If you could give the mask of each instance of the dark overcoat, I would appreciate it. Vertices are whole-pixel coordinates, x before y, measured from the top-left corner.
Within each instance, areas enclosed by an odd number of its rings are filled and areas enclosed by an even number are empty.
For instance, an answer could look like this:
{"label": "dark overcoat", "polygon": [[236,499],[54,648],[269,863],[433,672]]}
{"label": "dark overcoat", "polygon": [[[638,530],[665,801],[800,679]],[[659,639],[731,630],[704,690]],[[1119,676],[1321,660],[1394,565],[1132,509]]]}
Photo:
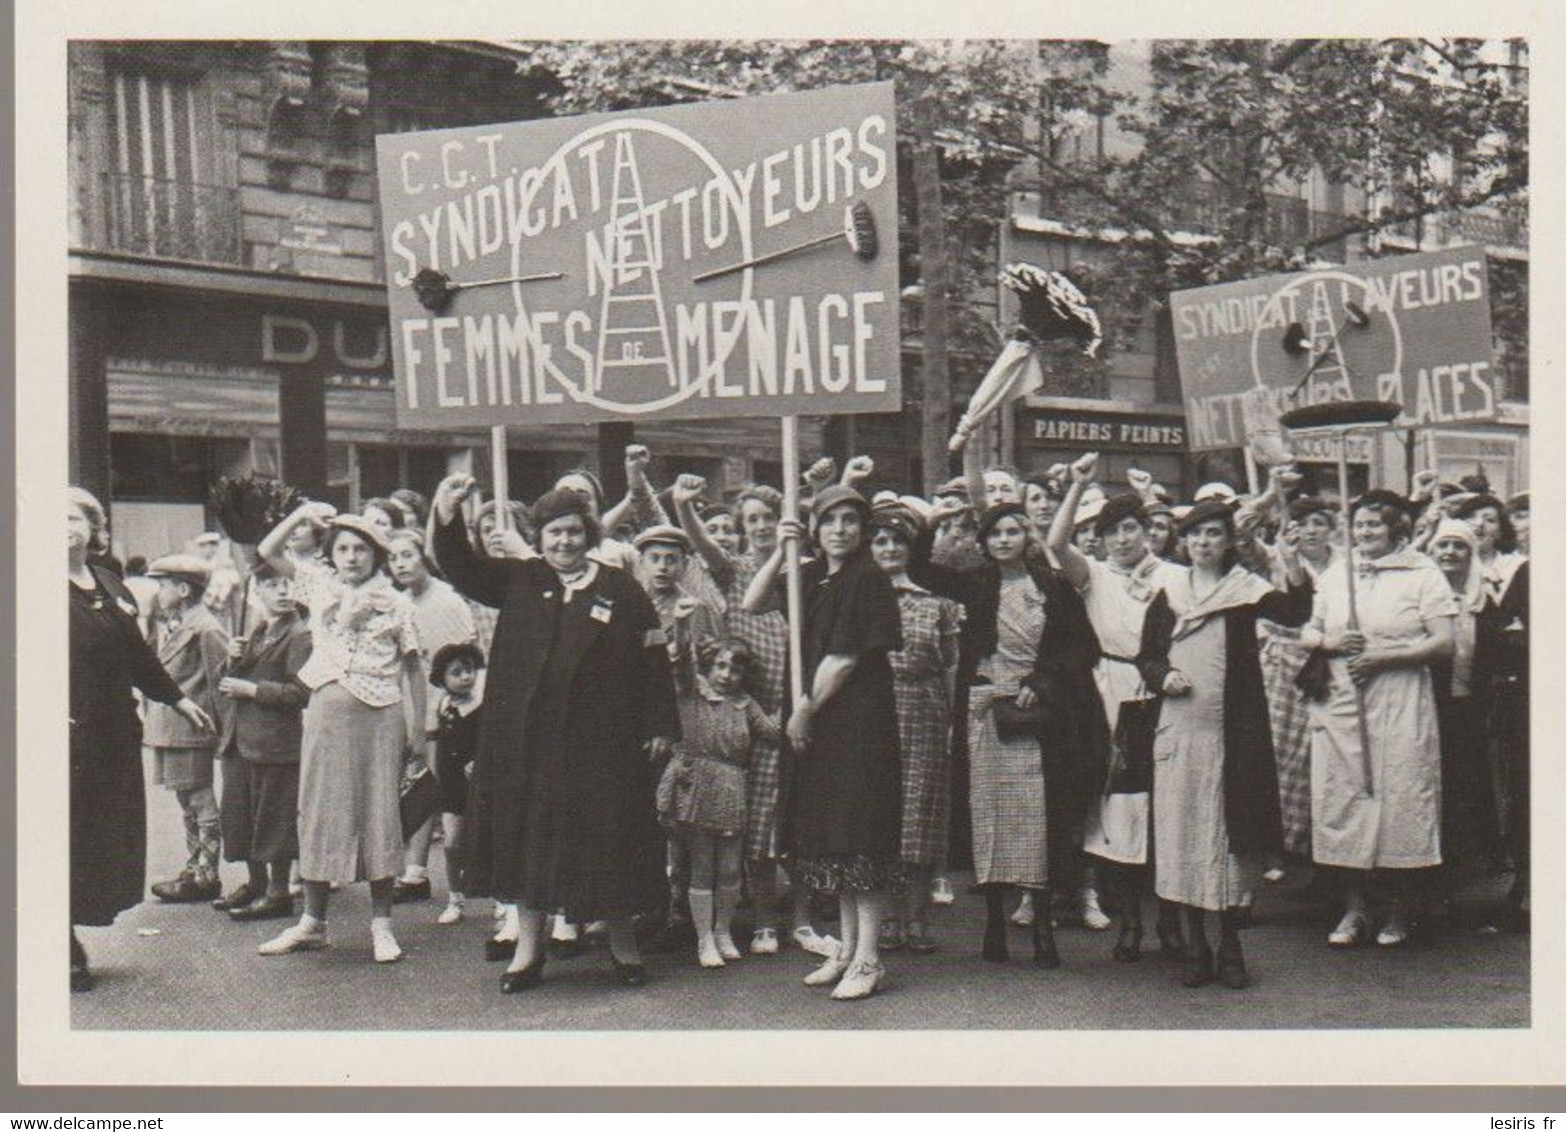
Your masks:
{"label": "dark overcoat", "polygon": [[434,550],[449,579],[465,597],[500,610],[486,677],[485,700],[465,823],[465,881],[473,893],[491,895],[546,912],[563,909],[573,921],[621,918],[658,909],[665,902],[664,840],[655,809],[656,770],[643,747],[650,738],[681,736],[673,679],[658,617],[647,595],[628,573],[599,564],[595,580],[566,603],[560,578],[544,560],[487,559],[474,551],[459,520],[435,527]]}
{"label": "dark overcoat", "polygon": [[[1225,640],[1223,767],[1225,820],[1231,852],[1283,853],[1283,828],[1270,716],[1260,662],[1256,620],[1262,618],[1287,627],[1300,627],[1310,619],[1313,606],[1313,589],[1308,577],[1301,585],[1267,592],[1257,602],[1214,614],[1224,620]],[[1137,665],[1149,689],[1160,690],[1173,665],[1168,660],[1176,618],[1165,592],[1159,591],[1148,608]]]}
{"label": "dark overcoat", "polygon": [[[1106,716],[1092,672],[1102,652],[1080,594],[1059,572],[1039,561],[1029,561],[1026,567],[1045,598],[1045,622],[1031,674],[1025,681],[1044,705],[1044,729],[1040,736],[1041,756],[1054,810],[1072,816],[1102,790],[1109,748]],[[938,594],[959,602],[965,609],[959,645],[958,702],[965,702],[979,661],[994,652],[997,643],[1001,579],[1000,566],[991,562],[964,571],[930,562],[931,536],[927,532],[913,545],[908,572],[913,581]],[[966,728],[965,712],[957,718],[957,726]]]}
{"label": "dark overcoat", "polygon": [[99,587],[95,597],[70,586],[70,891],[72,924],[96,926],[109,925],[120,912],[141,902],[145,887],[146,817],[141,749],[142,729],[133,692],[139,691],[150,700],[171,705],[183,698],[179,687],[164,670],[138,627],[136,601],[115,574],[102,566],[90,566]]}

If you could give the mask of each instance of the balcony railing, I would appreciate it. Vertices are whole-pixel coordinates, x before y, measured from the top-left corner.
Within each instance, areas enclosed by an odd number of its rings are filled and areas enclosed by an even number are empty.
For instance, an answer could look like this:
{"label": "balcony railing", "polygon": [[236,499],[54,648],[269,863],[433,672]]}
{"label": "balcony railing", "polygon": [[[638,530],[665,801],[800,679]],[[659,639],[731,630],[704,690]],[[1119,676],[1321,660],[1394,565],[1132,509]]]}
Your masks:
{"label": "balcony railing", "polygon": [[102,250],[181,260],[232,265],[243,265],[243,249],[237,189],[149,177],[136,174],[101,173],[100,182],[103,221],[93,241]]}

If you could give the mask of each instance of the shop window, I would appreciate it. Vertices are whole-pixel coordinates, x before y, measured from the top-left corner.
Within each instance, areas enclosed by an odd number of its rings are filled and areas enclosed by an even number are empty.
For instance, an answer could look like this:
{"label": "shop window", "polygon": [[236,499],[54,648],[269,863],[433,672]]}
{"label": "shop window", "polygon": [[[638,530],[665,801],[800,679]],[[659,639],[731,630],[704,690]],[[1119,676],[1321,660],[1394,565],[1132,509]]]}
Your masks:
{"label": "shop window", "polygon": [[111,437],[112,498],[128,500],[205,504],[210,486],[218,476],[242,474],[251,466],[249,440],[152,434],[115,433]]}

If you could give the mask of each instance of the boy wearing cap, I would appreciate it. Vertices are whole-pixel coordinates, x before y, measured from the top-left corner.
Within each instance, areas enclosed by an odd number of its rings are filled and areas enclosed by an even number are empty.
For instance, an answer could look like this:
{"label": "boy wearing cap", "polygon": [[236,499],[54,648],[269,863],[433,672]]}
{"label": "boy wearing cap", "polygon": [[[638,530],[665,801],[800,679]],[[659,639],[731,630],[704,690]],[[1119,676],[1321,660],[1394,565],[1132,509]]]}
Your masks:
{"label": "boy wearing cap", "polygon": [[[148,703],[144,743],[155,752],[155,782],[174,791],[184,817],[187,863],[178,876],[151,886],[152,893],[164,902],[179,903],[213,900],[219,896],[220,815],[213,787],[213,759],[217,738],[197,729],[173,709],[157,703]],[[222,726],[227,710],[217,691],[227,659],[229,638],[202,600],[210,578],[209,563],[195,556],[179,554],[162,557],[150,566],[147,576],[159,582],[158,608],[162,618],[156,644],[159,661],[187,698],[200,706]]]}
{"label": "boy wearing cap", "polygon": [[[657,612],[676,680],[693,679],[702,643],[719,638],[718,617],[710,607],[693,597],[681,583],[693,544],[681,528],[658,524],[641,532],[633,542],[640,557],[637,576]],[[669,916],[663,933],[668,943],[683,934],[688,913],[689,861],[679,840],[669,840],[670,892]]]}
{"label": "boy wearing cap", "polygon": [[293,908],[288,889],[291,866],[298,854],[297,820],[302,717],[310,693],[298,676],[311,654],[311,636],[296,607],[291,581],[263,560],[252,573],[253,592],[265,615],[246,637],[231,640],[227,670],[217,689],[231,705],[218,749],[225,760],[221,813],[225,858],[245,863],[249,880],[213,906],[239,922],[292,916]]}

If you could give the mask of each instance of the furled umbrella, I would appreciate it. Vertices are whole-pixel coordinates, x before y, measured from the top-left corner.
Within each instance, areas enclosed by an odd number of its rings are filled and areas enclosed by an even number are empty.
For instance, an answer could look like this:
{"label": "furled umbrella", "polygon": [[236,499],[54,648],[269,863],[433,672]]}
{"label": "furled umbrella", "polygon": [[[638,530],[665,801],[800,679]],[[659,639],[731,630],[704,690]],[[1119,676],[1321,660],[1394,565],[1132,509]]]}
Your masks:
{"label": "furled umbrella", "polygon": [[1045,341],[1066,339],[1075,341],[1087,357],[1095,357],[1103,336],[1098,316],[1076,285],[1066,275],[1024,262],[1008,264],[999,277],[1000,284],[1018,295],[1021,319],[1002,351],[977,388],[950,441],[949,450],[959,451],[979,424],[1001,406],[1043,386],[1043,370],[1038,350]]}

